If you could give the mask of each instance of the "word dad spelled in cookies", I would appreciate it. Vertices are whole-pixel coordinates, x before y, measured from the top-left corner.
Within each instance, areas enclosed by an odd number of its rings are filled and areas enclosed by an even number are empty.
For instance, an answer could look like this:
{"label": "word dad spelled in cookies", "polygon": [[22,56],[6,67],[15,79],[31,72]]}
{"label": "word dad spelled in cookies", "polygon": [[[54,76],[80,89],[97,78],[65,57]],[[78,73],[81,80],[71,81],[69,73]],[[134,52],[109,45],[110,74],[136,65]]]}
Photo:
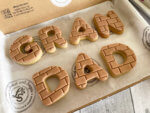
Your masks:
{"label": "word dad spelled in cookies", "polygon": [[[28,65],[36,63],[41,58],[42,54],[42,50],[38,43],[34,42],[33,38],[30,36],[22,36],[14,41],[10,48],[10,57],[16,62],[23,65]],[[104,16],[100,14],[96,14],[93,19],[94,24],[100,36],[104,38],[109,37],[111,31],[114,33],[118,34],[122,34],[124,30],[124,26],[123,24],[117,15],[114,11],[109,11],[107,14],[107,16]],[[42,28],[39,32],[40,41],[41,41],[44,48],[47,53],[53,53],[56,51],[56,47],[61,48],[67,48],[67,42],[63,36],[61,31],[58,27],[54,26],[47,26],[49,27]],[[76,18],[73,24],[71,32],[69,38],[70,43],[75,45],[79,44],[80,40],[82,40],[86,39],[93,42],[94,40],[95,42],[98,38],[98,35],[96,31],[87,23],[81,18]]]}
{"label": "word dad spelled in cookies", "polygon": [[[70,84],[70,80],[68,75],[66,71],[60,67],[56,66],[51,66],[33,75],[33,77],[32,77],[38,93],[39,93],[40,98],[42,101],[44,105],[50,105],[56,102],[60,99],[66,95],[69,90]],[[126,45],[119,43],[114,43],[116,44],[112,44],[102,47],[101,51],[100,49],[100,54],[103,58],[106,64],[107,65],[111,75],[114,77],[117,77],[123,74],[128,72],[135,66],[136,62],[136,57],[133,51]],[[86,88],[88,81],[89,81],[96,78],[97,79],[100,81],[106,81],[108,78],[108,74],[106,70],[104,69],[94,61],[94,60],[84,53],[80,53],[77,57],[75,61],[75,76],[74,78],[75,82],[75,86],[76,84],[77,88],[82,89]],[[59,80],[59,84],[57,88],[53,91],[50,91],[50,90],[46,82],[47,78],[54,76],[58,78]],[[124,62],[120,64],[116,61],[113,54],[114,54],[117,53],[123,56],[124,58]]]}

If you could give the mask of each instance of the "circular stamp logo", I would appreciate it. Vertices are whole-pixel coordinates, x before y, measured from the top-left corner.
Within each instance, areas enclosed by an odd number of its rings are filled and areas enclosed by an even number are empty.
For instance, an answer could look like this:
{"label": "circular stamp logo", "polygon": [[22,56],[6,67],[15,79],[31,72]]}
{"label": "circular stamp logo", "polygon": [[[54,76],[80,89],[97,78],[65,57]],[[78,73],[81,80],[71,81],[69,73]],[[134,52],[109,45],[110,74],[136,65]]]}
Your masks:
{"label": "circular stamp logo", "polygon": [[55,6],[60,7],[64,7],[70,4],[72,0],[50,0]]}
{"label": "circular stamp logo", "polygon": [[21,112],[29,108],[32,104],[34,100],[35,96],[35,88],[33,84],[30,80],[24,79],[18,79],[20,80],[16,80],[9,83],[8,84],[6,88],[6,96],[9,103],[12,109],[17,112]]}
{"label": "circular stamp logo", "polygon": [[150,50],[150,26],[149,26],[145,28],[143,32],[143,34],[142,41],[145,47]]}

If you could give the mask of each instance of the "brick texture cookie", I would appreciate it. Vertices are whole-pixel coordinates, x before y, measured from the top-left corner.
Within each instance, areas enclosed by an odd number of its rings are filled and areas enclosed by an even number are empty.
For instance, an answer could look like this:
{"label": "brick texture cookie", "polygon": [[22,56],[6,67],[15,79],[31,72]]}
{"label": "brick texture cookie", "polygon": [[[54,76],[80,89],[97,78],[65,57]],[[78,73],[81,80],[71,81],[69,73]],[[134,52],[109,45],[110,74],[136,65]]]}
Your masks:
{"label": "brick texture cookie", "polygon": [[122,34],[124,30],[124,26],[123,24],[117,15],[114,11],[109,11],[107,14],[107,16],[104,16],[100,14],[96,14],[94,17],[93,22],[94,20],[94,24],[98,32],[101,37],[105,38],[109,37],[110,33],[111,30],[112,32],[118,34]]}
{"label": "brick texture cookie", "polygon": [[77,58],[76,61],[76,69],[75,82],[76,86],[80,89],[84,89],[87,85],[87,82],[92,79],[96,78],[102,81],[103,81],[107,80],[108,76],[108,73],[103,69],[95,62],[88,56],[86,54],[82,53],[80,53]]}
{"label": "brick texture cookie", "polygon": [[20,37],[14,41],[10,48],[9,53],[11,58],[16,62],[23,65],[28,65],[36,63],[42,56],[42,51],[39,45],[35,42],[33,42],[33,38],[30,36],[25,35],[25,36]]}
{"label": "brick texture cookie", "polygon": [[90,25],[87,24],[84,20],[80,18],[76,18],[74,22],[70,36],[69,40],[70,38],[70,43],[75,45],[79,44],[80,40],[88,39],[89,41],[93,41],[92,42],[97,40],[98,38],[97,32],[92,28],[91,29]]}
{"label": "brick texture cookie", "polygon": [[42,28],[39,32],[39,36],[42,43],[46,51],[46,52],[50,53],[54,53],[56,51],[56,47],[54,46],[57,46],[59,48],[67,48],[67,42],[62,36],[61,30],[57,27],[55,26],[47,26],[49,27]]}
{"label": "brick texture cookie", "polygon": [[[134,50],[132,50],[126,45],[119,43],[114,43],[116,44],[112,44],[102,47],[102,50],[101,48],[100,53],[106,64],[109,70],[113,77],[117,77],[130,71],[136,64],[136,57],[133,51]],[[120,64],[118,64],[113,55],[114,54],[116,53],[119,54],[122,56],[123,56],[124,60],[124,63]]]}
{"label": "brick texture cookie", "polygon": [[[41,101],[42,99],[43,104],[47,106],[50,105],[51,105],[56,102],[64,96],[66,95],[69,90],[70,84],[70,80],[68,75],[67,72],[60,67],[55,66],[51,66],[33,75],[33,80],[36,87],[36,89],[39,94]],[[46,82],[46,78],[47,79],[52,76],[54,76],[58,78],[59,80],[59,84],[57,88],[53,91],[50,91],[50,90]]]}

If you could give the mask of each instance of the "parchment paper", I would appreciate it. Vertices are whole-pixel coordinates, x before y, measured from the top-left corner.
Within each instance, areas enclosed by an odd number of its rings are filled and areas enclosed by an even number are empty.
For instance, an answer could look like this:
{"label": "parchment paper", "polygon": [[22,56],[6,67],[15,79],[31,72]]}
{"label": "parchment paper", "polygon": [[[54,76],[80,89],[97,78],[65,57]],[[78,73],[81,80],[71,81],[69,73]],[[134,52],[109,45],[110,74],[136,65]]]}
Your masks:
{"label": "parchment paper", "polygon": [[[48,107],[43,105],[37,93],[34,101],[32,105],[28,109],[23,112],[26,113],[65,113],[103,97],[138,81],[150,75],[149,62],[150,64],[150,53],[148,49],[146,49],[141,40],[143,36],[143,30],[149,25],[145,21],[127,0],[116,0],[113,2],[108,1],[86,9],[70,14],[36,25],[20,31],[8,35],[0,37],[0,77],[1,75],[0,84],[0,113],[14,113],[9,104],[6,98],[6,87],[8,83],[14,80],[23,79],[27,79],[32,80],[32,75],[37,72],[49,66],[54,65],[60,66],[64,68],[68,73],[70,77],[71,83],[70,89],[67,95],[62,99],[53,105]],[[106,14],[110,10],[114,10],[122,20],[125,26],[125,32],[121,35],[112,34],[108,39],[104,39],[100,37],[96,42],[90,42],[85,40],[81,41],[79,45],[76,46],[69,44],[67,49],[59,49],[53,54],[44,54],[44,55],[39,62],[33,65],[29,66],[25,66],[19,65],[12,61],[9,57],[9,48],[13,41],[20,36],[27,34],[32,36],[36,38],[38,30],[46,26],[50,25],[54,25],[58,26],[62,31],[64,37],[68,40],[72,25],[76,17],[81,17],[87,21],[92,27],[94,27],[92,22],[93,16],[97,13]],[[100,49],[104,46],[110,44],[117,42],[122,43],[127,45],[133,49],[137,57],[137,64],[134,69],[133,69],[128,73],[122,76],[117,78],[112,78],[109,74],[109,79],[105,82],[97,82],[95,85],[87,87],[86,89],[82,90],[77,89],[75,85],[71,74],[72,72],[72,66],[75,62],[76,57],[80,52],[84,52],[97,61],[102,67],[106,69],[102,59],[99,54]]]}

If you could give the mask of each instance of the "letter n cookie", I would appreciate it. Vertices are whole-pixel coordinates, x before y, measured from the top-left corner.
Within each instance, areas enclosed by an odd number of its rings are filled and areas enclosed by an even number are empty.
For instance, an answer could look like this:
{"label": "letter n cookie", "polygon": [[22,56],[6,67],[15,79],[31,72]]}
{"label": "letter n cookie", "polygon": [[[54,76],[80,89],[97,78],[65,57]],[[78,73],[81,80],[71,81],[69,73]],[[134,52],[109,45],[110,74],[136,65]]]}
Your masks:
{"label": "letter n cookie", "polygon": [[[134,50],[132,50],[126,45],[119,43],[114,43],[116,44],[112,44],[102,47],[102,50],[101,48],[100,53],[106,64],[109,70],[113,77],[117,77],[128,72],[135,66],[136,62],[136,57],[133,51]],[[120,64],[118,63],[114,57],[114,53],[115,55],[116,53],[121,55],[124,59],[124,62]]]}
{"label": "letter n cookie", "polygon": [[87,24],[84,20],[80,18],[76,18],[74,22],[70,36],[69,40],[70,38],[70,43],[75,45],[79,44],[80,40],[87,39],[90,41],[96,41],[98,38],[97,32],[93,29],[92,28],[91,26]]}
{"label": "letter n cookie", "polygon": [[92,79],[96,78],[102,81],[103,81],[107,80],[108,76],[108,73],[103,69],[95,62],[88,56],[86,54],[82,53],[80,53],[77,58],[76,61],[75,66],[76,64],[76,69],[75,82],[76,86],[80,89],[84,89],[87,85],[87,82]]}
{"label": "letter n cookie", "polygon": [[93,22],[94,20],[94,24],[98,32],[101,37],[105,38],[109,37],[110,33],[111,30],[112,32],[118,34],[122,34],[124,30],[124,26],[123,24],[117,15],[114,11],[109,11],[107,14],[107,16],[104,16],[100,14],[96,14],[94,17]]}

